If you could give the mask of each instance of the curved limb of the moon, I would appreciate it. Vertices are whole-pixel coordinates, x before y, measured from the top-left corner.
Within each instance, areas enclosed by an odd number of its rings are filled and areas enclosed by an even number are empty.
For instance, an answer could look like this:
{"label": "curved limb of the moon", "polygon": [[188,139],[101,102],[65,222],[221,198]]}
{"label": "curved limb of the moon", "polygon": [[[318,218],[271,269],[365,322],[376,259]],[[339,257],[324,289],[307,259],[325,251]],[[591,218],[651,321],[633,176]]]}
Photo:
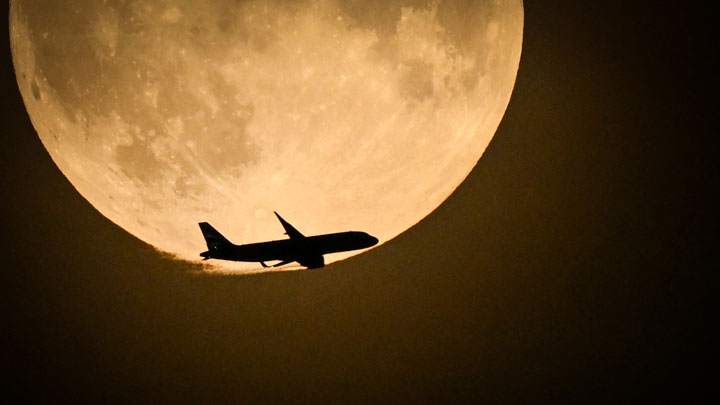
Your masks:
{"label": "curved limb of the moon", "polygon": [[[54,161],[81,194],[105,216],[157,249],[187,260],[197,260],[205,245],[196,223],[208,220],[236,244],[281,238],[283,232],[271,213],[275,209],[309,235],[359,229],[377,236],[382,244],[430,214],[465,178],[487,147],[509,102],[520,57],[523,15],[521,0],[486,2],[442,1],[362,1],[311,0],[294,2],[213,0],[202,2],[185,0],[110,2],[87,0],[14,0],[11,4],[11,44],[19,86],[35,128]],[[328,256],[328,263],[356,253]],[[256,264],[242,264],[234,268],[254,269]]]}

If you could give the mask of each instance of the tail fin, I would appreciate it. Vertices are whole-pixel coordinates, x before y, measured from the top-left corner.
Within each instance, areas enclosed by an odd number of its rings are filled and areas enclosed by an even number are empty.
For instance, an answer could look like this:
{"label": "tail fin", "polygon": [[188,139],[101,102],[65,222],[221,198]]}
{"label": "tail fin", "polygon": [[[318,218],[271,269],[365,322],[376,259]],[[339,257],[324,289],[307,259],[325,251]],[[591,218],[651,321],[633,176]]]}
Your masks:
{"label": "tail fin", "polygon": [[198,224],[199,225],[204,237],[208,247],[211,252],[215,247],[225,245],[231,245],[233,244],[229,241],[207,222],[203,222]]}

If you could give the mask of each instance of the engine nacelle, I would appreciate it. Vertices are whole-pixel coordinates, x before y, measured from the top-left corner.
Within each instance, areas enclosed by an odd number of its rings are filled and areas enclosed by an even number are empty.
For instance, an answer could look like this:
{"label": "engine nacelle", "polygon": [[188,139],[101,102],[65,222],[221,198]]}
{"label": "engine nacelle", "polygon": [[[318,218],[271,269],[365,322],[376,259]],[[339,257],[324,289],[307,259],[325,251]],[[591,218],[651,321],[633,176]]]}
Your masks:
{"label": "engine nacelle", "polygon": [[300,263],[300,264],[310,269],[315,268],[320,268],[325,266],[325,263],[324,258],[321,254],[316,256],[311,256],[303,258],[297,261]]}

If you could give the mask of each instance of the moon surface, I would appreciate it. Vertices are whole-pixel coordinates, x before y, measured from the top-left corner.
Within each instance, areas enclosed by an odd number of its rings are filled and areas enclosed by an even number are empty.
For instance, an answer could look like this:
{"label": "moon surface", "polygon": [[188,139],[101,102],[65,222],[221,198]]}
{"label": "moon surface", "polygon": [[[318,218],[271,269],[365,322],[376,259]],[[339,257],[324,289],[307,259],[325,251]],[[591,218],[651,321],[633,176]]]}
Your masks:
{"label": "moon surface", "polygon": [[[274,209],[306,235],[354,230],[368,232],[384,243],[420,221],[442,203],[471,171],[492,138],[508,104],[517,72],[522,43],[523,11],[522,0],[351,0],[204,0],[12,0],[10,20],[12,53],[19,87],[34,127],[53,160],[73,185],[98,211],[139,239],[179,259],[196,261],[206,246],[196,223],[207,220],[235,244],[281,239],[283,230],[272,213]],[[241,272],[258,269],[256,263],[216,263]],[[326,257],[328,263],[357,254],[350,252]]]}

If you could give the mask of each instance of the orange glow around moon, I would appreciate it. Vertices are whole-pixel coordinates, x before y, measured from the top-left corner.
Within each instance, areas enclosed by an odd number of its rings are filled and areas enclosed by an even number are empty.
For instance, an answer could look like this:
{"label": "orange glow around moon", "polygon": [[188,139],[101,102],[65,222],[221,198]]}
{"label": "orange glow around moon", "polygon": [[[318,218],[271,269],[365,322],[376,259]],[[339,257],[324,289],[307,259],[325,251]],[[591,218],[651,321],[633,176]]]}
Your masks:
{"label": "orange glow around moon", "polygon": [[[522,1],[404,0],[363,1],[167,0],[14,0],[11,4],[11,43],[18,84],[33,124],[54,161],[79,192],[106,217],[159,250],[186,260],[197,260],[206,246],[196,223],[206,220],[237,244],[283,238],[282,229],[272,213],[275,209],[306,235],[354,230],[369,232],[385,243],[425,217],[449,196],[473,168],[490,141],[509,102],[520,58],[523,20]],[[241,272],[257,271],[258,264],[217,264]],[[326,257],[328,263],[357,254],[353,252]]]}

